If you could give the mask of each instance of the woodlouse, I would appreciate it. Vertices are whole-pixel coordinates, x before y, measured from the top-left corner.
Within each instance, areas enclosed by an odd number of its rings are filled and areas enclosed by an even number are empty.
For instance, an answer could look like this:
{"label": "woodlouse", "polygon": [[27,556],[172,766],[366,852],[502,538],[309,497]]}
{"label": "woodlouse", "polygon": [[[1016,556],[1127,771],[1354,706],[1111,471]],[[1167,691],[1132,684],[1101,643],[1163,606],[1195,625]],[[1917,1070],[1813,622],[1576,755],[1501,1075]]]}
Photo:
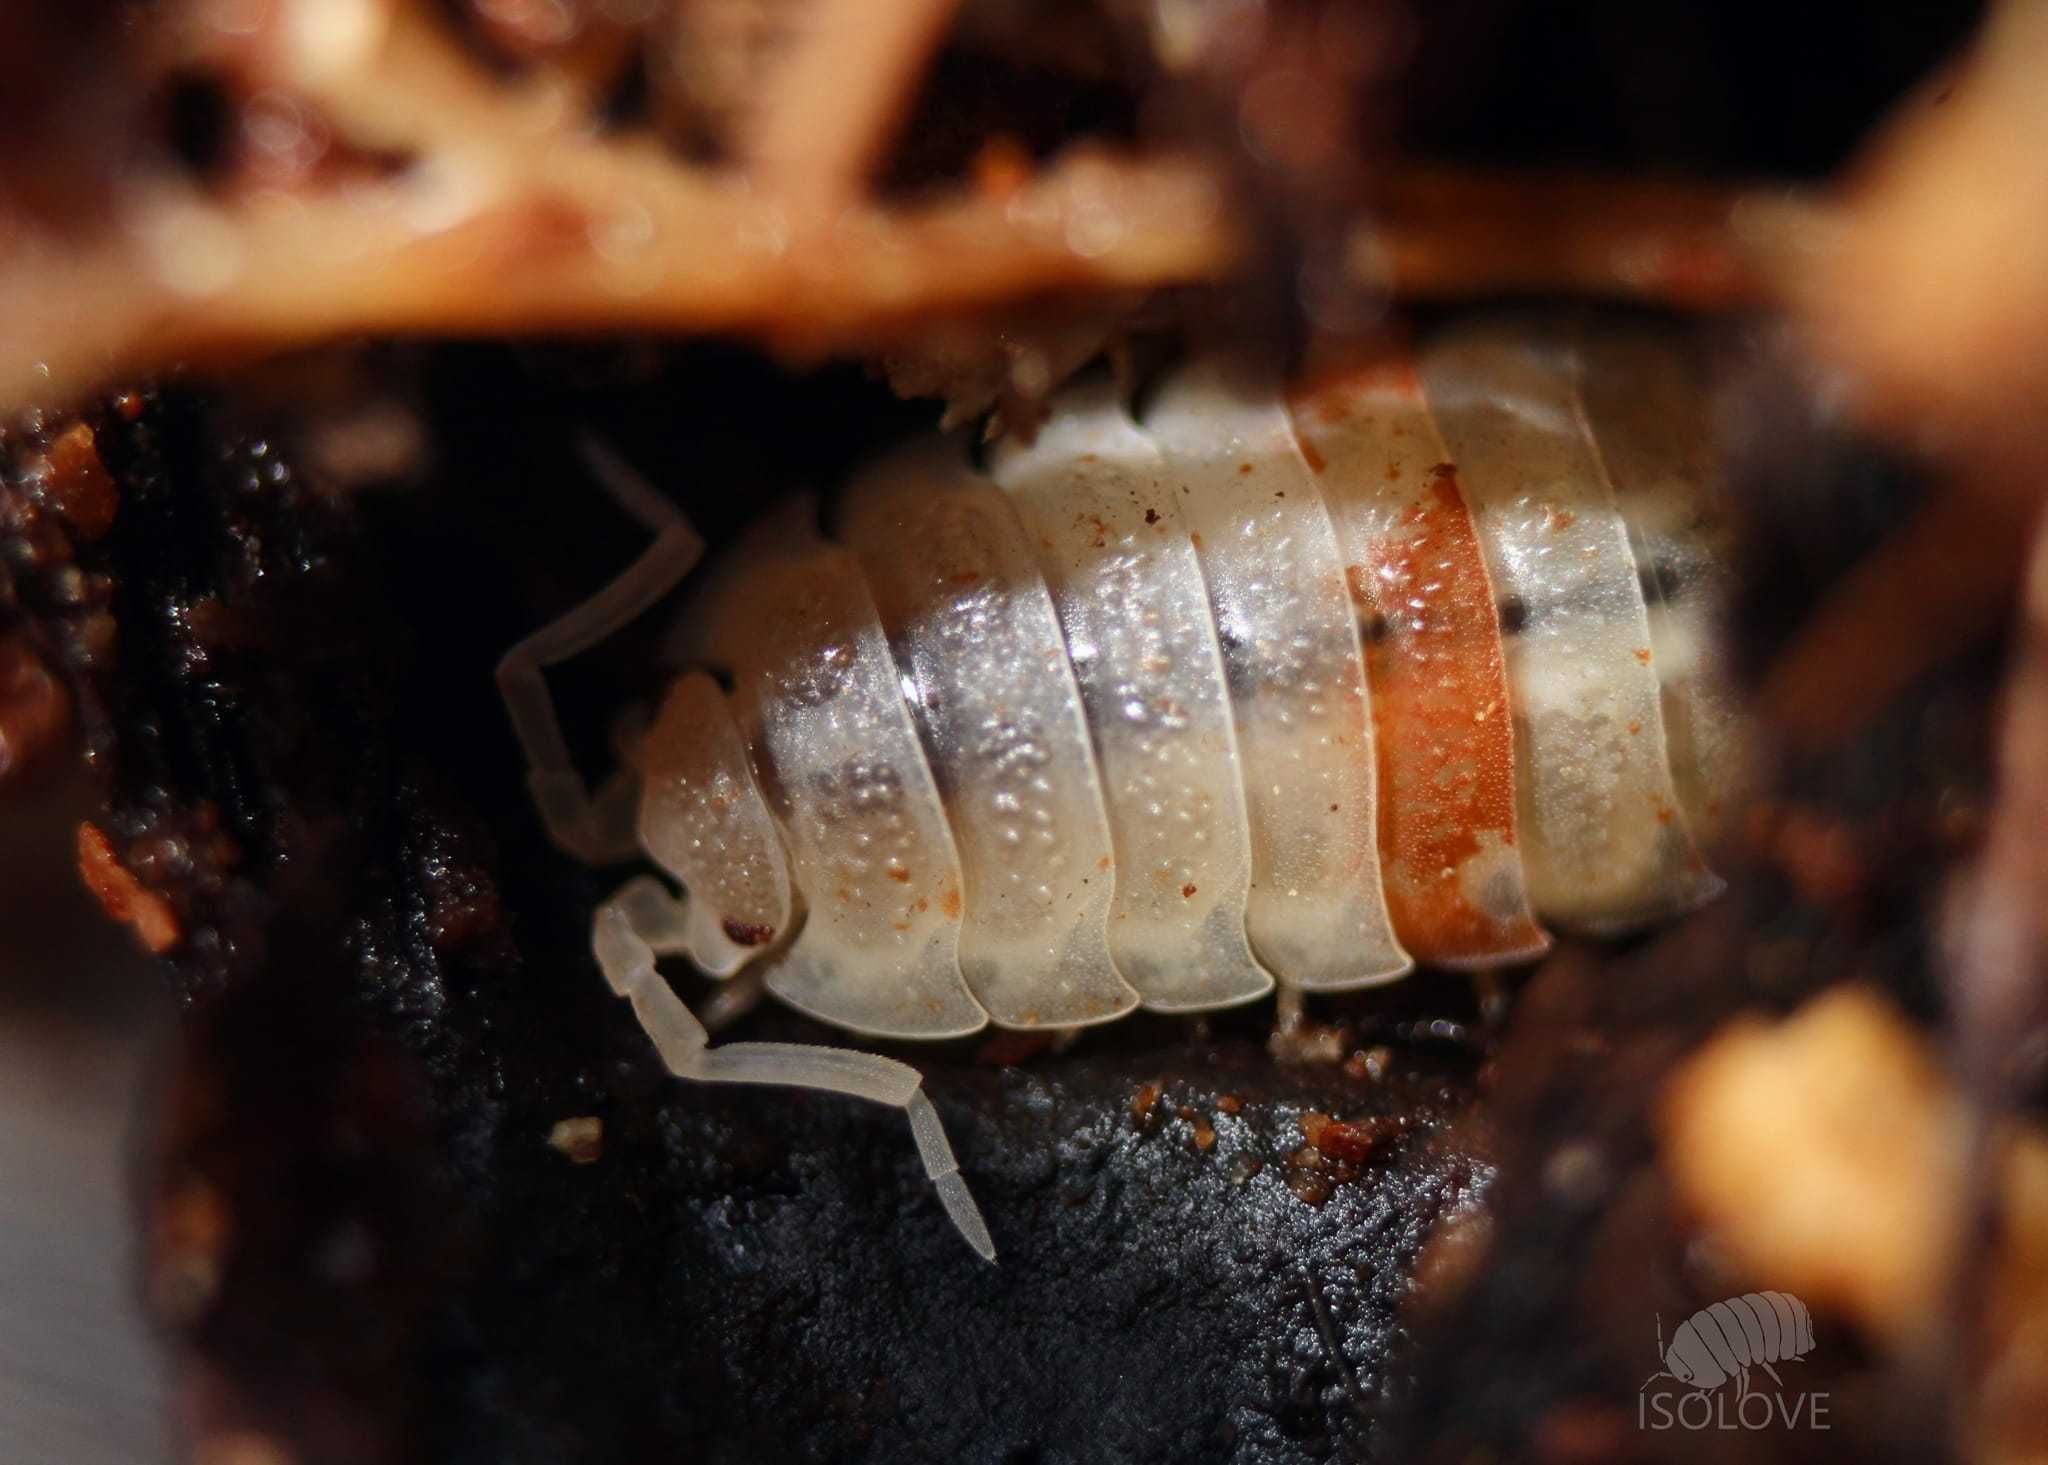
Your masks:
{"label": "woodlouse", "polygon": [[1032,444],[999,443],[983,474],[955,440],[922,442],[867,469],[834,503],[830,538],[810,497],[762,521],[694,587],[671,642],[683,670],[641,742],[635,770],[591,801],[562,747],[539,669],[591,644],[656,601],[696,563],[702,545],[667,500],[613,471],[614,491],[658,536],[655,547],[600,596],[513,650],[499,673],[549,830],[573,852],[613,857],[642,847],[687,893],[636,877],[598,912],[597,960],[680,1077],[826,1088],[904,1107],[950,1214],[985,1257],[994,1252],[914,1069],[876,1054],[748,1042],[718,1046],[653,969],[657,955],[680,953],[720,978],[758,962],[769,992],[840,1028],[895,1039],[950,1039],[985,1025],[1065,1029],[1134,1011],[1204,1012],[1282,990],[1335,992],[1398,978],[1415,963],[1481,969],[1528,959],[1549,944],[1542,924],[1613,931],[1688,909],[1719,888],[1699,855],[1737,776],[1736,714],[1712,646],[1720,525],[1713,511],[1703,390],[1687,348],[1647,326],[1585,332],[1554,320],[1520,317],[1453,324],[1409,354],[1323,372],[1289,395],[1207,358],[1173,369],[1134,417],[1106,376],[1069,386]]}
{"label": "woodlouse", "polygon": [[1740,1395],[1749,1393],[1749,1369],[1760,1366],[1781,1386],[1774,1363],[1799,1360],[1815,1346],[1810,1313],[1801,1299],[1782,1291],[1760,1291],[1732,1297],[1699,1310],[1676,1329],[1667,1349],[1659,1327],[1658,1350],[1666,1369],[1651,1378],[1669,1377],[1705,1393],[1734,1378]]}

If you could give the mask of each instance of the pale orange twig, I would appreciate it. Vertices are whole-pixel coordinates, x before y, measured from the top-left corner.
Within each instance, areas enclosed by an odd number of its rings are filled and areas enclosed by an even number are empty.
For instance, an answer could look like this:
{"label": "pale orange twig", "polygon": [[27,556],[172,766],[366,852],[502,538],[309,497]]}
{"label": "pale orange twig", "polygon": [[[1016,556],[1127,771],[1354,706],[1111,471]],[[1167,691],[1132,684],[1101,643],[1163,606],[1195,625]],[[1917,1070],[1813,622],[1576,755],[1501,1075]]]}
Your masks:
{"label": "pale orange twig", "polygon": [[1578,175],[1498,173],[1437,167],[1393,169],[1384,180],[1375,214],[1352,238],[1353,270],[1399,299],[1457,299],[1490,294],[1533,294],[1638,300],[1682,308],[1719,309],[1760,306],[1772,300],[1771,282],[1754,267],[1741,231],[1744,221],[1769,208],[1804,209],[1794,196],[1738,186]]}
{"label": "pale orange twig", "polygon": [[789,198],[795,207],[820,211],[835,209],[860,196],[914,100],[917,82],[950,26],[959,0],[814,0],[803,12],[793,48],[767,79],[758,127],[747,149],[762,185]]}
{"label": "pale orange twig", "polygon": [[[510,335],[625,330],[742,333],[795,353],[875,343],[908,322],[1059,290],[1147,288],[1221,278],[1239,254],[1213,178],[1193,162],[1072,155],[1004,198],[968,195],[907,212],[858,201],[824,219],[805,215],[741,175],[683,165],[651,140],[597,136],[558,92],[498,84],[473,66],[416,10],[359,6],[377,24],[337,26],[343,36],[293,54],[288,23],[280,69],[357,147],[412,150],[417,161],[395,176],[302,193],[249,193],[220,202],[168,180],[132,194],[120,224],[83,246],[19,236],[0,259],[0,401],[64,398],[100,380],[173,361],[269,352],[352,334]],[[330,15],[353,0],[292,0],[302,11]]]}

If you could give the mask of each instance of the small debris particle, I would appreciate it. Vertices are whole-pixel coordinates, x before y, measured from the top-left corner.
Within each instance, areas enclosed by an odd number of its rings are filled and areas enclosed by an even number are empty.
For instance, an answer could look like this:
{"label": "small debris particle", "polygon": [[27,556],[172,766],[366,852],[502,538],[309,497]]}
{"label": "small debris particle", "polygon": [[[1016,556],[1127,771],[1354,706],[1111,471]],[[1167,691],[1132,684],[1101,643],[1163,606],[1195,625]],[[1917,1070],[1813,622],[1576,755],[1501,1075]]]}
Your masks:
{"label": "small debris particle", "polygon": [[1017,194],[1029,181],[1033,170],[1031,155],[1016,138],[999,135],[989,139],[979,150],[973,162],[973,176],[976,189],[983,197],[995,201],[1005,201]]}
{"label": "small debris particle", "polygon": [[1297,1151],[1295,1156],[1290,1156],[1287,1184],[1298,1200],[1312,1208],[1320,1208],[1331,1196],[1334,1189],[1315,1164],[1295,1164],[1296,1155],[1314,1152],[1310,1149],[1306,1151]]}
{"label": "small debris particle", "polygon": [[1653,657],[1650,648],[1636,648],[1633,652],[1634,657],[1642,664],[1648,665]]}
{"label": "small debris particle", "polygon": [[1012,1067],[1025,1062],[1052,1047],[1058,1035],[1053,1030],[1000,1030],[983,1045],[976,1054],[976,1063],[991,1067]]}
{"label": "small debris particle", "polygon": [[1345,1068],[1347,1075],[1361,1081],[1379,1082],[1385,1079],[1390,1070],[1393,1055],[1391,1049],[1383,1045],[1376,1046],[1356,1052],[1346,1061]]}
{"label": "small debris particle", "polygon": [[1143,1084],[1133,1096],[1130,1107],[1131,1118],[1134,1128],[1141,1133],[1150,1133],[1157,1128],[1160,1121],[1158,1107],[1161,1091],[1158,1083]]}
{"label": "small debris particle", "polygon": [[230,1430],[204,1437],[194,1445],[193,1465],[297,1465],[297,1459],[282,1442],[266,1434],[251,1430]]}
{"label": "small debris particle", "polygon": [[1589,1140],[1566,1143],[1550,1156],[1543,1169],[1544,1184],[1553,1195],[1568,1204],[1581,1207],[1590,1207],[1598,1202],[1610,1184],[1609,1168],[1599,1148]]}
{"label": "small debris particle", "polygon": [[1254,466],[1252,462],[1248,461],[1244,461],[1239,464],[1238,471],[1241,476],[1249,476],[1254,470]]}
{"label": "small debris particle", "polygon": [[1158,524],[1160,516],[1155,508],[1148,508],[1145,513],[1144,521],[1148,526]]}
{"label": "small debris particle", "polygon": [[775,935],[774,928],[766,925],[742,922],[731,918],[727,918],[721,922],[723,933],[735,944],[748,947],[766,945]]}
{"label": "small debris particle", "polygon": [[1197,892],[1197,885],[1190,883],[1182,885],[1181,892],[1184,898],[1192,898]]}
{"label": "small debris particle", "polygon": [[1626,1457],[1632,1432],[1630,1417],[1604,1401],[1588,1399],[1562,1402],[1541,1417],[1533,1433],[1533,1458],[1545,1465],[1586,1465]]}
{"label": "small debris particle", "polygon": [[1241,1186],[1246,1184],[1263,1170],[1265,1162],[1257,1156],[1242,1150],[1230,1160],[1226,1172],[1226,1178],[1232,1185]]}
{"label": "small debris particle", "polygon": [[234,1229],[230,1208],[217,1186],[194,1174],[176,1185],[157,1208],[151,1237],[147,1293],[152,1310],[160,1320],[179,1327],[194,1322],[212,1306],[223,1280]]}
{"label": "small debris particle", "polygon": [[1359,1164],[1367,1160],[1382,1143],[1402,1131],[1400,1122],[1381,1119],[1342,1121],[1311,1111],[1302,1114],[1302,1127],[1309,1144],[1329,1159],[1340,1163]]}
{"label": "small debris particle", "polygon": [[1193,1120],[1193,1139],[1196,1149],[1203,1152],[1211,1151],[1216,1141],[1216,1132],[1212,1124],[1204,1119],[1197,1117]]}
{"label": "small debris particle", "polygon": [[1420,1307],[1436,1312],[1454,1302],[1480,1274],[1492,1241],[1493,1225],[1490,1215],[1482,1208],[1470,1207],[1447,1213],[1429,1233],[1413,1266],[1411,1288]]}
{"label": "small debris particle", "polygon": [[80,874],[108,916],[117,922],[131,926],[142,945],[153,954],[163,955],[179,945],[184,933],[170,904],[162,895],[147,889],[117,860],[110,839],[91,822],[81,823],[77,839]]}
{"label": "small debris particle", "polygon": [[1218,1097],[1215,1102],[1217,1110],[1222,1113],[1230,1115],[1236,1115],[1242,1112],[1244,1105],[1243,1099],[1235,1094],[1225,1094]]}
{"label": "small debris particle", "polygon": [[43,497],[79,538],[88,543],[101,539],[112,527],[119,507],[119,492],[100,459],[92,430],[85,423],[75,423],[56,437],[42,461]]}
{"label": "small debris particle", "polygon": [[597,1116],[580,1116],[560,1120],[553,1125],[547,1143],[574,1164],[587,1165],[597,1161],[603,1153],[603,1122]]}
{"label": "small debris particle", "polygon": [[1277,1025],[1268,1043],[1268,1052],[1279,1063],[1335,1066],[1344,1062],[1350,1050],[1350,1032],[1342,1024],[1325,1024],[1302,1021],[1290,1026]]}
{"label": "small debris particle", "polygon": [[55,753],[61,746],[70,726],[70,697],[60,682],[55,679],[21,636],[0,637],[0,784],[23,774]]}

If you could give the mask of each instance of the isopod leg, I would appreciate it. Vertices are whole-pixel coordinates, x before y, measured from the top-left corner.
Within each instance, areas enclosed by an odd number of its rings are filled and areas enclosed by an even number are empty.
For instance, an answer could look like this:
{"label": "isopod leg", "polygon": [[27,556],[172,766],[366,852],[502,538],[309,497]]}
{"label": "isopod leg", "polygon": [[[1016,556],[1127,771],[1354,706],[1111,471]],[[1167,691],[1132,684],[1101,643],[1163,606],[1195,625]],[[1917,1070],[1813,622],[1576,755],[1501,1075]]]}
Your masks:
{"label": "isopod leg", "polygon": [[851,1095],[904,1110],[925,1169],[949,1218],[970,1246],[992,1263],[996,1249],[967,1186],[935,1110],[922,1090],[920,1073],[907,1065],[880,1055],[814,1045],[742,1042],[711,1048],[708,1031],[654,968],[657,952],[672,949],[683,924],[681,903],[672,901],[666,910],[648,899],[644,880],[635,880],[599,908],[593,926],[593,951],[613,992],[630,1001],[641,1024],[668,1069],[679,1078],[708,1083],[746,1083],[810,1089]]}
{"label": "isopod leg", "polygon": [[496,680],[510,721],[528,766],[528,787],[550,836],[562,849],[590,864],[611,863],[634,853],[634,803],[629,778],[616,778],[593,801],[569,754],[544,677],[544,669],[581,653],[618,631],[667,595],[702,558],[704,542],[680,511],[603,446],[587,441],[582,450],[592,473],[622,508],[656,534],[654,542],[624,573],[586,601],[514,646],[497,665]]}

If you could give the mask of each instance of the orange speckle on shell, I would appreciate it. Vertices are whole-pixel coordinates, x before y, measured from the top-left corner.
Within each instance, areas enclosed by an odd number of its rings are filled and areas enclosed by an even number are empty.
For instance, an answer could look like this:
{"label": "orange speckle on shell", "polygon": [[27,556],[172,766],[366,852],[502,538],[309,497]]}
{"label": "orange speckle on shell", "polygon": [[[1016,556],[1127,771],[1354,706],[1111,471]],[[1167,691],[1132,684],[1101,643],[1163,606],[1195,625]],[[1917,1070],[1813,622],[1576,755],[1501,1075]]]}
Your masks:
{"label": "orange speckle on shell", "polygon": [[958,920],[962,912],[962,897],[958,886],[948,888],[941,897],[941,912],[948,920]]}

